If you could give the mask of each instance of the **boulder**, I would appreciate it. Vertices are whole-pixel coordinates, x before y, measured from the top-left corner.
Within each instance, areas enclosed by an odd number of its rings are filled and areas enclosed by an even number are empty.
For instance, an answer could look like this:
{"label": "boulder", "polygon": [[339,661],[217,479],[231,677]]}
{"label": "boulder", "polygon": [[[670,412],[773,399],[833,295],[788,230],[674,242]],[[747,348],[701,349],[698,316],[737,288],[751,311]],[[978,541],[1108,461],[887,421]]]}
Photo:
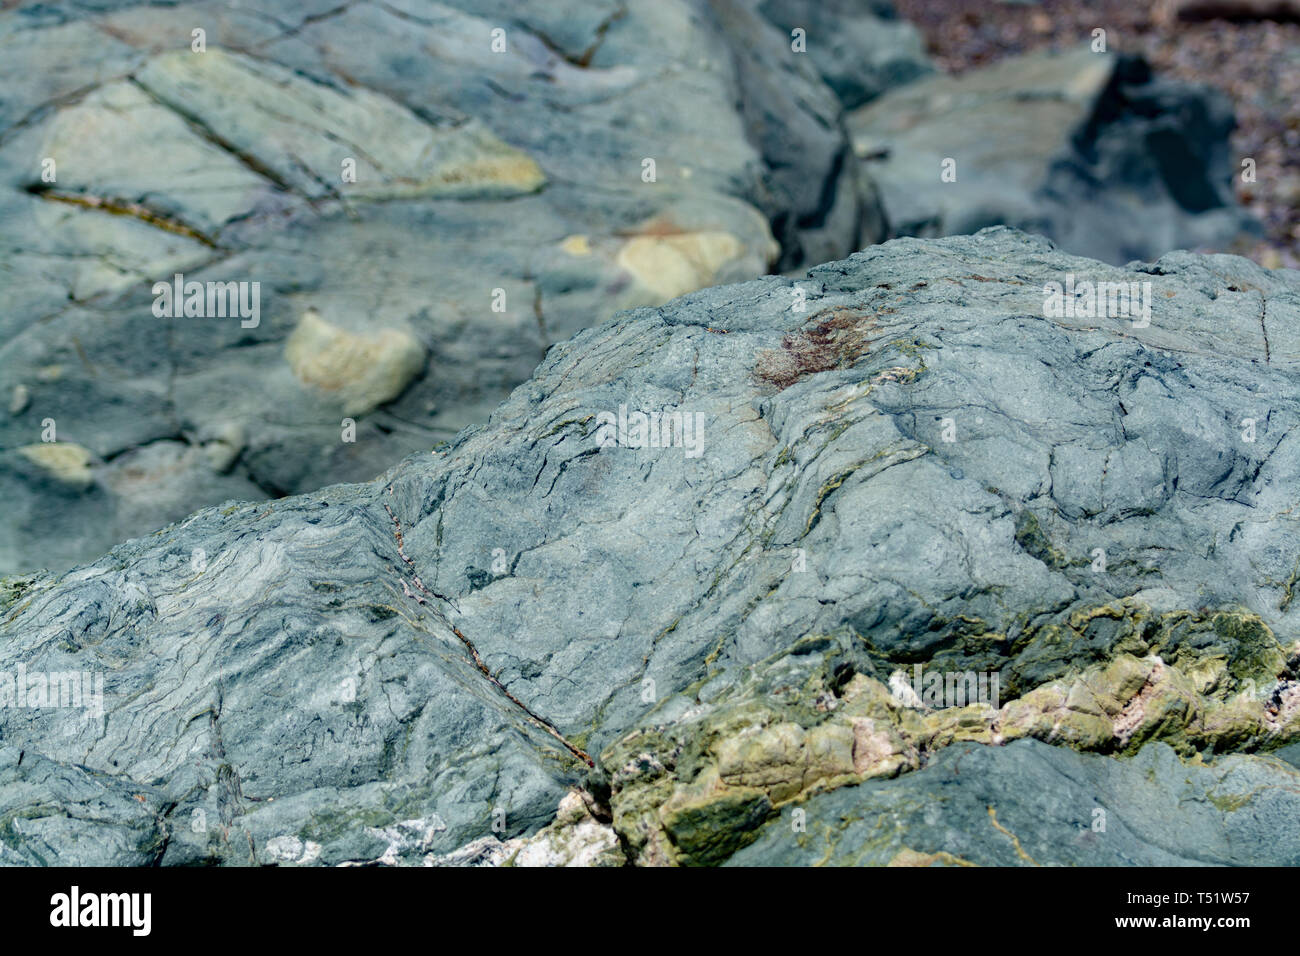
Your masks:
{"label": "boulder", "polygon": [[[231,864],[715,863],[913,860],[942,853],[971,862],[1185,860],[1200,846],[1211,859],[1235,863],[1272,839],[1265,860],[1294,862],[1294,771],[1261,754],[1300,739],[1294,490],[1300,477],[1300,275],[1231,257],[1178,253],[1122,268],[1061,253],[1046,240],[1001,227],[970,236],[896,240],[792,278],[770,276],[622,313],[559,344],[484,424],[407,458],[378,479],[281,499],[209,507],[74,570],[0,579],[0,742],[25,754],[0,772],[3,860],[88,860],[75,823],[26,827],[58,807],[107,800],[95,860]],[[956,815],[931,824],[915,809],[961,759]],[[914,668],[986,679],[975,697],[937,700]],[[1188,797],[1178,841],[1165,842],[1153,821],[1172,795]],[[1102,281],[1132,290],[1125,314],[1094,294]],[[1094,806],[1107,810],[1109,842],[1087,842]],[[944,841],[976,817],[981,828],[958,851]],[[807,836],[790,842],[792,810],[805,809]],[[837,835],[812,827],[842,815]],[[1010,786],[1021,771],[1044,786]]]}

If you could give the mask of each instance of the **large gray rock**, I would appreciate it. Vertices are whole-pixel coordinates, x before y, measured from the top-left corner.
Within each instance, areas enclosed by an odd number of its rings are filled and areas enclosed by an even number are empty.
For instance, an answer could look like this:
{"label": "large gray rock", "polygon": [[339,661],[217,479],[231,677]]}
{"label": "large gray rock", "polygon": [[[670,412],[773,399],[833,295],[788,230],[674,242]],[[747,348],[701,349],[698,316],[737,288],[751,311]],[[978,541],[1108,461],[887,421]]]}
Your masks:
{"label": "large gray rock", "polygon": [[[120,860],[148,854],[156,825],[167,833],[161,863],[499,862],[506,858],[589,861],[620,845],[640,863],[721,862],[814,792],[921,769],[954,743],[1034,738],[1119,759],[1164,740],[1185,756],[1268,750],[1300,736],[1294,490],[1300,477],[1300,276],[1230,257],[1177,254],[1123,269],[1059,253],[1047,241],[1000,228],[969,237],[895,241],[791,279],[771,276],[628,312],[559,344],[485,424],[405,460],[380,479],[289,498],[208,509],[67,573],[10,579],[0,587],[0,675],[101,675],[104,715],[66,695],[0,706],[0,740],[28,755],[0,776],[0,819],[31,819],[30,808],[85,799],[89,786],[142,795],[141,812],[104,814]],[[998,673],[1004,704],[920,711],[889,693],[892,670],[913,667]],[[1045,310],[1044,284],[1073,280],[1150,283],[1150,320]],[[77,861],[82,855],[73,827],[5,831],[10,858]],[[1151,792],[1115,784],[1112,808],[1127,821],[1127,796],[1171,792],[1181,765],[1145,756],[1159,779]],[[688,416],[658,447],[638,447],[638,412]],[[1300,841],[1292,814],[1270,816],[1279,860]],[[1224,817],[1187,816],[1211,846]],[[585,788],[590,811],[574,810],[573,787]]]}
{"label": "large gray rock", "polygon": [[[11,245],[0,264],[0,497],[0,571],[63,568],[225,498],[265,498],[373,476],[396,461],[480,421],[533,370],[549,345],[624,308],[662,302],[698,287],[756,277],[777,265],[837,258],[883,236],[877,198],[853,167],[835,96],[770,25],[741,3],[716,15],[698,0],[639,5],[583,0],[554,4],[261,2],[59,3],[8,5],[0,18],[0,224]],[[174,318],[156,315],[154,285],[181,273],[190,281],[259,283],[258,316]],[[753,96],[752,80],[766,75],[781,98],[764,108]],[[52,436],[66,447],[56,454],[40,447]]]}
{"label": "large gray rock", "polygon": [[1228,152],[1233,121],[1230,102],[1219,92],[1154,77],[1144,61],[1130,56],[1093,52],[1086,46],[1065,54],[1031,53],[957,76],[932,76],[889,92],[850,114],[847,121],[856,151],[878,186],[892,234],[937,236],[966,233],[1000,223],[1044,234],[1072,252],[1115,263],[1154,258],[1172,249],[1223,248],[1252,223],[1236,204],[1230,182],[1241,166]]}

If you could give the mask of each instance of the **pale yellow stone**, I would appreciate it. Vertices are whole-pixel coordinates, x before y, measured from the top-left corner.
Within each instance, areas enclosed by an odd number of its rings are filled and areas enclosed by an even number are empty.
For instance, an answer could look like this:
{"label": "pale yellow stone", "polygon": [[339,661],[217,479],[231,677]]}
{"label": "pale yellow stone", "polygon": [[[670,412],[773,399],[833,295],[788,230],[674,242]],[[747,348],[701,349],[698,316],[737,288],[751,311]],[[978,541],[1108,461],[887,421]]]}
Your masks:
{"label": "pale yellow stone", "polygon": [[47,472],[55,479],[67,485],[83,489],[89,487],[93,482],[93,475],[91,469],[92,457],[89,451],[79,444],[68,442],[43,442],[21,447],[17,450],[26,458]]}
{"label": "pale yellow stone", "polygon": [[286,343],[285,357],[296,378],[305,385],[336,395],[342,402],[344,414],[351,416],[362,414],[398,397],[423,368],[425,357],[424,349],[410,333],[386,328],[373,335],[356,335],[329,323],[313,310],[307,310]]}
{"label": "pale yellow stone", "polygon": [[664,301],[710,285],[722,266],[743,254],[744,245],[735,235],[722,231],[701,231],[668,235],[637,236],[625,243],[618,255],[618,264],[635,278],[640,285]]}
{"label": "pale yellow stone", "polygon": [[243,451],[246,441],[243,427],[237,422],[232,421],[223,423],[212,429],[211,435],[203,443],[203,451],[211,468],[220,473],[228,472]]}
{"label": "pale yellow stone", "polygon": [[463,149],[452,151],[453,155],[430,160],[434,168],[429,175],[412,174],[405,177],[393,177],[383,189],[372,192],[364,188],[357,191],[368,196],[399,197],[426,195],[448,196],[485,194],[498,195],[516,195],[534,192],[545,184],[546,178],[539,166],[531,157],[508,146],[485,129],[477,128],[466,133],[466,144],[479,151],[479,155],[457,156]]}

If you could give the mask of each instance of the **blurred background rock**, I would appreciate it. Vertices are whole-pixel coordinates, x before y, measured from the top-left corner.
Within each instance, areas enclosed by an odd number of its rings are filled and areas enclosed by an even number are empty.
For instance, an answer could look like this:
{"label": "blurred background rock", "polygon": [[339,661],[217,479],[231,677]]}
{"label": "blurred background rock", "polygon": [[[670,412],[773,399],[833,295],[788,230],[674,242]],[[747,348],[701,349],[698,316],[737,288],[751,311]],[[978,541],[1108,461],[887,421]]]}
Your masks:
{"label": "blurred background rock", "polygon": [[1160,0],[1154,3],[1103,0],[897,0],[898,13],[924,32],[927,49],[940,69],[957,75],[1030,50],[1071,48],[1098,26],[1106,29],[1110,48],[1141,53],[1161,74],[1188,82],[1209,84],[1229,97],[1237,120],[1231,138],[1233,156],[1256,159],[1257,181],[1251,185],[1234,176],[1237,199],[1262,223],[1263,237],[1236,245],[1232,251],[1247,255],[1268,268],[1300,266],[1300,22],[1300,4],[1290,0]]}

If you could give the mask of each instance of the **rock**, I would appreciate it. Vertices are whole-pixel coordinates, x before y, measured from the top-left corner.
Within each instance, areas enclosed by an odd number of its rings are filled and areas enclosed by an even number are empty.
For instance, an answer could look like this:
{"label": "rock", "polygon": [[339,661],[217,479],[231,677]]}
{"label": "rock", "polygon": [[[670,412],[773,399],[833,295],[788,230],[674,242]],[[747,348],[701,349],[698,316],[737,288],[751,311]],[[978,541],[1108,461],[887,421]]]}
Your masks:
{"label": "rock", "polygon": [[340,195],[341,187],[327,185],[338,178],[343,160],[352,159],[357,189],[346,191],[357,199],[387,199],[403,197],[506,198],[538,191],[546,180],[540,168],[526,153],[510,147],[474,120],[444,128],[433,127],[387,97],[362,89],[344,95],[279,67],[215,49],[198,57],[187,51],[156,58],[133,76],[133,84],[167,110],[204,130],[218,131],[222,148],[274,182],[312,199]]}
{"label": "rock", "polygon": [[855,109],[888,90],[934,72],[934,67],[926,53],[922,36],[912,24],[898,18],[892,4],[887,2],[861,3],[847,0],[761,0],[759,11],[788,36],[798,29],[804,30],[809,60],[846,109]]}
{"label": "rock", "polygon": [[752,0],[716,0],[707,6],[723,34],[732,39],[741,113],[748,137],[767,163],[754,201],[766,214],[783,251],[777,266],[783,270],[828,259],[830,250],[845,247],[855,249],[884,237],[884,227],[875,190],[865,189],[857,177],[839,102],[803,53],[796,50],[790,36],[775,29],[759,13]]}
{"label": "rock", "polygon": [[1278,759],[1230,755],[1210,766],[1181,762],[1169,747],[1156,743],[1127,761],[1110,759],[1021,740],[1006,747],[966,744],[948,748],[927,769],[892,780],[871,782],[814,797],[802,808],[804,832],[793,829],[790,810],[766,827],[755,843],[732,857],[726,865],[943,866],[1205,866],[1294,866],[1300,863],[1300,849],[1289,820],[1300,808],[1300,773]]}
{"label": "rock", "polygon": [[344,415],[352,416],[364,414],[396,398],[403,393],[424,365],[425,355],[421,344],[409,333],[386,329],[371,337],[353,335],[325,321],[314,310],[308,310],[286,342],[285,357],[295,377],[304,385],[338,397]]}
{"label": "rock", "polygon": [[195,500],[257,499],[265,495],[265,491],[231,469],[237,454],[232,446],[215,441],[199,446],[178,435],[143,442],[106,460],[74,441],[40,442],[0,453],[0,482],[11,489],[3,515],[6,546],[20,550],[21,542],[41,540],[46,563],[67,567],[82,559],[88,540],[123,540],[156,523],[159,515],[180,513]]}
{"label": "rock", "polygon": [[[299,4],[188,2],[162,7],[124,2],[19,4],[0,13],[0,222],[16,244],[1,264],[0,369],[0,496],[19,505],[0,513],[0,572],[70,568],[117,543],[231,498],[263,499],[364,479],[479,422],[531,373],[550,345],[625,308],[658,304],[700,286],[751,279],[778,266],[841,257],[883,236],[877,197],[852,164],[838,103],[818,74],[746,0],[716,15],[695,0],[667,0],[651,9],[599,0],[567,0],[534,10],[514,2],[342,4],[313,0]],[[46,418],[96,461],[69,486],[14,451],[41,441]],[[153,510],[121,496],[111,465],[148,457]],[[178,282],[183,293],[172,306],[158,298]],[[189,303],[186,282],[207,292]]]}
{"label": "rock", "polygon": [[[948,234],[1004,221],[1048,234],[1070,250],[1114,261],[1153,257],[1175,246],[1222,244],[1243,225],[1228,189],[1227,110],[1217,99],[1151,78],[1139,63],[1088,54],[998,68],[957,79],[933,77],[917,33],[885,3],[666,0],[651,10],[607,0],[564,0],[535,10],[509,0],[368,4],[228,5],[206,0],[159,8],[124,0],[110,4],[24,4],[0,14],[0,219],[20,243],[0,265],[7,306],[1,320],[0,394],[9,398],[0,434],[0,494],[17,505],[0,514],[0,572],[65,569],[204,506],[308,492],[333,482],[361,481],[487,417],[554,344],[626,307],[653,306],[695,289],[839,258],[894,233]],[[16,451],[40,441],[47,419],[91,457],[71,483]],[[768,349],[769,378],[804,375],[803,357]],[[959,151],[959,181],[940,185],[933,167]],[[207,296],[158,299],[173,284],[199,283]]]}
{"label": "rock", "polygon": [[879,187],[892,234],[933,236],[973,232],[988,225],[1007,224],[1046,235],[1071,252],[1115,263],[1154,258],[1174,248],[1222,247],[1252,225],[1233,198],[1231,180],[1236,165],[1228,153],[1233,118],[1227,99],[1208,88],[1193,88],[1153,76],[1144,61],[1125,55],[1094,53],[1086,47],[1065,54],[1031,53],[954,77],[934,76],[890,92],[848,115],[847,122],[856,152]]}
{"label": "rock", "polygon": [[18,748],[2,746],[0,754],[0,866],[74,865],[87,867],[155,865],[165,851],[167,827],[163,795],[158,790],[121,777],[54,762]]}
{"label": "rock", "polygon": [[[1143,630],[1152,643],[1142,661],[1112,645],[1107,662],[1086,666],[1076,656],[1068,678],[1044,684],[1000,706],[998,690],[987,700],[951,701],[934,708],[922,681],[896,669],[885,686],[878,678],[894,664],[856,646],[856,633],[808,637],[754,667],[742,684],[710,693],[705,704],[688,689],[682,699],[665,702],[647,723],[601,754],[610,771],[614,825],[639,862],[689,864],[721,862],[758,837],[787,806],[815,806],[819,792],[918,770],[958,743],[1004,745],[1025,737],[1096,753],[1146,753],[1154,740],[1189,757],[1217,751],[1266,748],[1300,735],[1300,685],[1289,677],[1300,658],[1300,642],[1285,653],[1257,622],[1256,643],[1219,647],[1203,638],[1207,633],[1234,632],[1223,613],[1204,623],[1182,615]],[[706,827],[685,830],[678,823],[683,814],[712,822]],[[973,679],[969,687],[979,688],[979,675],[946,673]],[[1234,669],[1227,657],[1253,663]],[[1179,659],[1168,666],[1158,653]],[[1179,641],[1179,653],[1167,641]]]}
{"label": "rock", "polygon": [[87,489],[94,481],[91,469],[92,457],[89,451],[82,446],[71,442],[44,442],[20,447],[17,452],[38,467],[55,482],[77,489]]}
{"label": "rock", "polygon": [[[161,809],[161,819],[107,814],[114,847],[153,847],[155,825],[167,836],[157,862],[300,865],[631,861],[638,864],[715,864],[727,861],[1025,862],[1090,862],[1209,860],[1292,859],[1296,848],[1293,769],[1262,754],[1300,739],[1295,590],[1300,555],[1290,526],[1300,455],[1293,427],[1300,410],[1300,275],[1231,257],[1178,253],[1121,268],[1064,254],[1045,240],[1000,227],[971,236],[897,240],[791,278],[770,276],[623,313],[560,344],[485,424],[404,460],[379,479],[287,498],[206,509],[71,572],[0,579],[0,674],[39,678],[44,695],[0,708],[0,738],[28,755],[0,788],[1,813],[73,798],[27,758],[82,770]],[[22,859],[80,860],[72,835],[3,836]],[[52,674],[102,675],[104,717],[91,721]],[[1133,315],[1112,315],[1090,282],[1137,283]],[[924,821],[928,787],[951,791],[953,816]],[[1177,841],[1146,826],[1181,794]],[[1112,842],[1080,841],[1096,805],[1106,810]],[[1069,312],[1053,308],[1052,282],[1072,287]],[[806,810],[804,842],[788,838],[792,810]],[[942,696],[913,672],[937,673]],[[960,758],[961,788],[943,784]]]}

